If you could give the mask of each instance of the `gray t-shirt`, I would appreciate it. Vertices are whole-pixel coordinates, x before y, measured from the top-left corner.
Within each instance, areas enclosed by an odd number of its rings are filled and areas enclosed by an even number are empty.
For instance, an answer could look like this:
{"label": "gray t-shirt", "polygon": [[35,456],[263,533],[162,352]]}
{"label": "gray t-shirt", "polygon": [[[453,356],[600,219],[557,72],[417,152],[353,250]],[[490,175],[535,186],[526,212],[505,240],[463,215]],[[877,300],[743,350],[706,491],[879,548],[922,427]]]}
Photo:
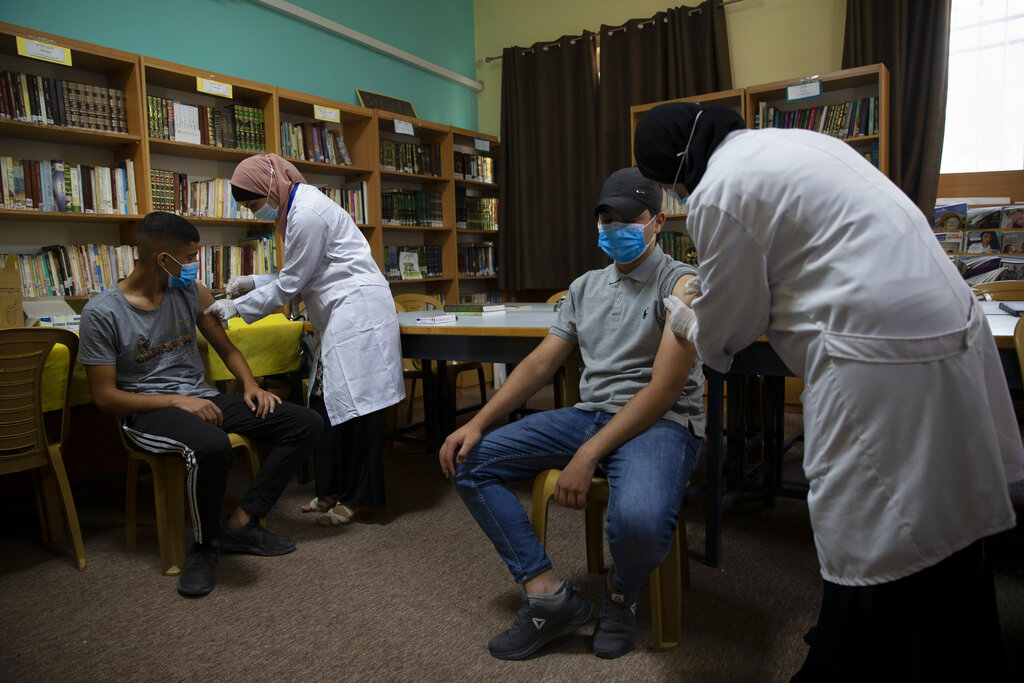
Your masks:
{"label": "gray t-shirt", "polygon": [[[575,407],[584,410],[615,414],[642,388],[651,380],[654,359],[661,341],[666,315],[663,299],[671,294],[675,283],[685,274],[697,275],[696,269],[673,259],[656,248],[646,259],[629,274],[623,274],[614,263],[603,269],[587,272],[573,282],[550,332],[579,346],[584,367],[580,383],[581,400]],[[664,418],[689,427],[696,436],[704,437],[705,422],[702,401],[704,381],[701,363],[698,358],[691,370],[682,395]]]}
{"label": "gray t-shirt", "polygon": [[79,361],[84,365],[116,365],[116,387],[124,391],[140,394],[174,394],[202,397],[213,396],[218,392],[204,381],[204,369],[197,347],[198,288],[193,284],[184,288],[168,287],[160,306],[150,311],[131,305],[117,286],[109,288],[88,302],[83,310],[80,325]]}

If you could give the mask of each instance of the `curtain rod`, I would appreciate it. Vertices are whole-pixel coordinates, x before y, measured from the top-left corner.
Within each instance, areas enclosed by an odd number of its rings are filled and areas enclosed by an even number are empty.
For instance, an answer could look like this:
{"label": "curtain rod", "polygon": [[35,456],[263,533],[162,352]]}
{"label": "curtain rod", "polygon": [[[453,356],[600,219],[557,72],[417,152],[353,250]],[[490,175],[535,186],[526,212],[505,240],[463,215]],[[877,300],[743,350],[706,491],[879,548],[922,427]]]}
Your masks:
{"label": "curtain rod", "polygon": [[327,32],[334,34],[441,77],[478,92],[483,90],[482,83],[428,61],[322,16],[304,9],[284,0],[249,0],[252,2],[308,24]]}
{"label": "curtain rod", "polygon": [[[718,4],[720,7],[744,1],[742,0],[721,0]],[[489,63],[496,60],[502,59],[501,55],[485,57],[483,61]],[[689,9],[688,14],[690,16],[701,11],[702,7],[697,7]],[[549,47],[558,45],[558,42],[542,45],[542,47]],[[641,26],[649,23],[653,23],[654,19],[651,19],[640,23]],[[625,30],[625,26],[612,30]]]}

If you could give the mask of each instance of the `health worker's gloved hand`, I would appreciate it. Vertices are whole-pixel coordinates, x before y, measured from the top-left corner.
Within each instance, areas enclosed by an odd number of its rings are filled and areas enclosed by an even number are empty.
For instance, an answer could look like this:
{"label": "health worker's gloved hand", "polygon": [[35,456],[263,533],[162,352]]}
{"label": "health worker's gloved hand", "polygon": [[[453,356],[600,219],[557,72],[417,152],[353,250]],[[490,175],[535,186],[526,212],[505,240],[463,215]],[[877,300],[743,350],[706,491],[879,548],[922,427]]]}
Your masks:
{"label": "health worker's gloved hand", "polygon": [[695,276],[686,282],[684,291],[684,295],[696,298],[702,295],[702,284],[699,276]]}
{"label": "health worker's gloved hand", "polygon": [[253,290],[255,285],[253,277],[248,275],[242,276],[234,276],[230,278],[225,288],[226,297],[229,299],[235,299]]}
{"label": "health worker's gloved hand", "polygon": [[225,299],[217,301],[205,310],[203,314],[213,315],[226,327],[230,318],[237,316],[237,310],[234,304],[230,301]]}
{"label": "health worker's gloved hand", "polygon": [[666,298],[662,300],[670,315],[669,320],[671,330],[677,336],[693,343],[696,335],[697,325],[697,320],[694,311],[673,294]]}

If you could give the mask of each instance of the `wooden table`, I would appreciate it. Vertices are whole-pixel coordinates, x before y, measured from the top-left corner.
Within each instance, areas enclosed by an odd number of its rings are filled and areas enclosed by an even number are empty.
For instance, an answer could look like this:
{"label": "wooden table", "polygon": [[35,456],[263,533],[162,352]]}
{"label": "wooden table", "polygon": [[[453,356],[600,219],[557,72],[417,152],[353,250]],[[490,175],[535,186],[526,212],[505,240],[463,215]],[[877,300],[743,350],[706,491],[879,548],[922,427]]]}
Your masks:
{"label": "wooden table", "polygon": [[[428,441],[437,446],[455,427],[454,401],[447,394],[446,383],[438,380],[444,362],[452,360],[486,362],[513,363],[521,361],[544,339],[557,316],[551,303],[511,304],[505,313],[480,316],[459,316],[454,323],[418,324],[416,317],[430,316],[433,312],[410,312],[398,314],[404,358],[420,358],[423,362],[424,397],[434,397],[424,401],[425,423]],[[579,401],[579,356],[578,350],[565,362],[566,382],[565,405],[573,405]],[[511,308],[512,304],[526,308]]]}

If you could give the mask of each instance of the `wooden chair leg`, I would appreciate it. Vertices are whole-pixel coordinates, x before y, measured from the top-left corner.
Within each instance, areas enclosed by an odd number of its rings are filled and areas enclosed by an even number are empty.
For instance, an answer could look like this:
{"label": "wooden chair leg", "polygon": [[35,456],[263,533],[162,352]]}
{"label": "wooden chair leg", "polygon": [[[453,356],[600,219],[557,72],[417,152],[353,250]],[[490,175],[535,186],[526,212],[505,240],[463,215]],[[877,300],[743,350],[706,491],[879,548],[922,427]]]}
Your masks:
{"label": "wooden chair leg", "polygon": [[486,383],[484,371],[482,366],[477,368],[477,373],[479,385],[481,401],[481,406],[487,402],[486,387]]}
{"label": "wooden chair leg", "polygon": [[547,470],[538,474],[534,479],[532,501],[531,527],[543,547],[546,543],[546,522],[548,501],[553,493],[555,484],[560,473],[560,470]]}
{"label": "wooden chair leg", "polygon": [[40,467],[32,470],[32,474],[42,538],[46,543],[58,543],[64,540],[64,523],[60,500],[61,493],[58,486],[58,481],[52,468]]}
{"label": "wooden chair leg", "polygon": [[677,646],[681,639],[682,627],[682,591],[689,586],[689,559],[686,538],[685,516],[681,505],[672,546],[668,555],[662,563],[651,575],[650,586],[652,621],[652,646],[655,651],[667,651]]}
{"label": "wooden chair leg", "polygon": [[69,483],[58,446],[51,446],[50,451],[51,465],[58,484],[63,504],[65,516],[75,552],[79,571],[84,571],[86,567],[84,548],[79,522]]}
{"label": "wooden chair leg", "polygon": [[184,518],[184,491],[183,462],[172,457],[155,457],[149,462],[153,470],[153,481],[162,570],[165,575],[174,576],[181,573],[186,557]]}
{"label": "wooden chair leg", "polygon": [[604,530],[603,526],[604,518],[604,504],[599,501],[593,501],[588,504],[585,513],[585,533],[587,562],[588,572],[592,574],[601,574],[605,572],[604,557]]}
{"label": "wooden chair leg", "polygon": [[137,504],[137,489],[139,462],[136,458],[129,456],[126,478],[126,547],[129,552],[135,551],[136,546],[136,526]]}
{"label": "wooden chair leg", "polygon": [[406,416],[406,425],[412,424],[413,406],[416,389],[417,377],[413,377],[411,381],[411,389],[408,398],[408,402]]}

